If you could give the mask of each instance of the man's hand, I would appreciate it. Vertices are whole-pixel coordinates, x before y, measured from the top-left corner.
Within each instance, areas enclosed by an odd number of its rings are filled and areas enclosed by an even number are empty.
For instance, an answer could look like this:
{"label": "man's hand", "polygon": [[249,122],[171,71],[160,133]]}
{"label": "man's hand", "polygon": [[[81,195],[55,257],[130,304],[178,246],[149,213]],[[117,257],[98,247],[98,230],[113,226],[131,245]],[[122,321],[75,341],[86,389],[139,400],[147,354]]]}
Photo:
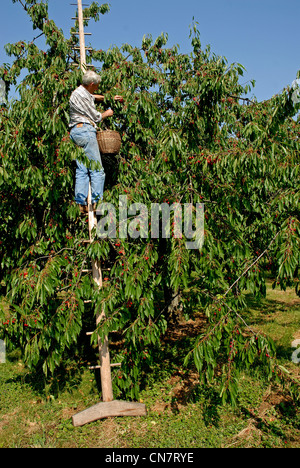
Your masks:
{"label": "man's hand", "polygon": [[113,116],[113,110],[109,109],[108,110],[103,112],[101,115],[102,115],[102,119],[106,119],[105,118]]}
{"label": "man's hand", "polygon": [[119,101],[121,104],[123,101],[123,97],[119,95],[115,95],[117,96],[114,96],[114,100],[117,101]]}

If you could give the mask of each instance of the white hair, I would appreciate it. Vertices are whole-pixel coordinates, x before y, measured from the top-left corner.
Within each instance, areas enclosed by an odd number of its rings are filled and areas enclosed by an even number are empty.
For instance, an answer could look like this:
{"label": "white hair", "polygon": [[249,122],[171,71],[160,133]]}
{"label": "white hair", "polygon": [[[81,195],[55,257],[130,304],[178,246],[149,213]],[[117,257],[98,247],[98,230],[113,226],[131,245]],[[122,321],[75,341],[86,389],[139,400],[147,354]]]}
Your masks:
{"label": "white hair", "polygon": [[95,84],[99,84],[101,80],[101,78],[98,74],[93,71],[90,70],[85,73],[82,80],[82,84],[87,86],[93,83]]}

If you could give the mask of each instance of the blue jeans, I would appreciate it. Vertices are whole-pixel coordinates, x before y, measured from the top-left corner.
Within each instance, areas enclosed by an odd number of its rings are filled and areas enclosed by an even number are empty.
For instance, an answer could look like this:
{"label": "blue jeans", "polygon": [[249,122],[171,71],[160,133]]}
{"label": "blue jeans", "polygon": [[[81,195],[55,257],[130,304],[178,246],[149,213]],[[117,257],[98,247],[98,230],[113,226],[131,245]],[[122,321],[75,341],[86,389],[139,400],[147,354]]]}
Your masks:
{"label": "blue jeans", "polygon": [[70,132],[70,138],[77,146],[82,147],[89,160],[98,162],[102,166],[100,170],[94,170],[86,166],[76,159],[76,163],[75,196],[75,202],[82,205],[87,205],[87,200],[89,187],[89,183],[91,180],[91,202],[95,203],[103,199],[103,195],[105,178],[105,173],[102,164],[101,157],[97,140],[97,133],[95,128],[90,124],[83,123],[81,127],[73,127]]}

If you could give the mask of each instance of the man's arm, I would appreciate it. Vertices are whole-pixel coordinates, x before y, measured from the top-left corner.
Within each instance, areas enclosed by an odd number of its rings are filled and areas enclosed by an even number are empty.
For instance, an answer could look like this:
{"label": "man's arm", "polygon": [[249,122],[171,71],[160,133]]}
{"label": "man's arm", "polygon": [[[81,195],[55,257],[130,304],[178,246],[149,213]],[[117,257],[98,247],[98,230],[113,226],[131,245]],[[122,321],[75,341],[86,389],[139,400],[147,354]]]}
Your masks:
{"label": "man's arm", "polygon": [[[102,102],[104,101],[104,97],[103,95],[99,95],[93,94],[93,96],[96,102]],[[114,96],[114,100],[116,101],[123,102],[123,97],[119,95],[115,95],[117,96]]]}
{"label": "man's arm", "polygon": [[94,93],[93,97],[94,97],[96,102],[103,102],[104,100],[104,96],[102,95],[95,95]]}

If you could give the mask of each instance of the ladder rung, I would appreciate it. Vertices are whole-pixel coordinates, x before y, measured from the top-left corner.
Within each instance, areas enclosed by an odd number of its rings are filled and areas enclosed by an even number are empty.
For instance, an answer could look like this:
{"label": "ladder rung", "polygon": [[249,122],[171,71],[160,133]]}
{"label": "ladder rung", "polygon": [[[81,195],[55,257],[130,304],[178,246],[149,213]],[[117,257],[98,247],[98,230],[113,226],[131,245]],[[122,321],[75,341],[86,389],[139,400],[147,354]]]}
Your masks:
{"label": "ladder rung", "polygon": [[[71,66],[78,66],[81,64],[74,62],[73,63],[72,61]],[[86,67],[94,67],[94,65],[90,64],[85,64]]]}
{"label": "ladder rung", "polygon": [[[72,47],[73,50],[80,50],[80,47]],[[93,49],[89,47],[85,47],[85,50],[93,50]]]}
{"label": "ladder rung", "polygon": [[[86,332],[87,337],[88,336],[91,336],[94,332]],[[119,332],[115,330],[111,330],[110,333],[117,333]],[[83,302],[88,302],[89,303],[93,301],[85,301]]]}
{"label": "ladder rung", "polygon": [[[73,17],[70,19],[74,20],[78,20],[78,17]],[[87,18],[83,18],[83,20],[88,20],[92,19],[89,17],[85,17]]]}
{"label": "ladder rung", "polygon": [[[89,271],[89,273],[93,271],[92,269],[86,269],[81,271],[84,273],[88,273]],[[107,271],[111,271],[111,269],[109,268],[105,269],[100,269],[103,271],[101,272]]]}
{"label": "ladder rung", "polygon": [[[101,366],[99,365],[95,365],[97,366],[89,366],[89,369],[101,369]],[[121,363],[113,363],[109,365],[112,367],[117,367],[121,366]]]}
{"label": "ladder rung", "polygon": [[[71,34],[75,35],[79,35],[79,32],[71,32]],[[84,33],[84,35],[92,35],[92,33]]]}

